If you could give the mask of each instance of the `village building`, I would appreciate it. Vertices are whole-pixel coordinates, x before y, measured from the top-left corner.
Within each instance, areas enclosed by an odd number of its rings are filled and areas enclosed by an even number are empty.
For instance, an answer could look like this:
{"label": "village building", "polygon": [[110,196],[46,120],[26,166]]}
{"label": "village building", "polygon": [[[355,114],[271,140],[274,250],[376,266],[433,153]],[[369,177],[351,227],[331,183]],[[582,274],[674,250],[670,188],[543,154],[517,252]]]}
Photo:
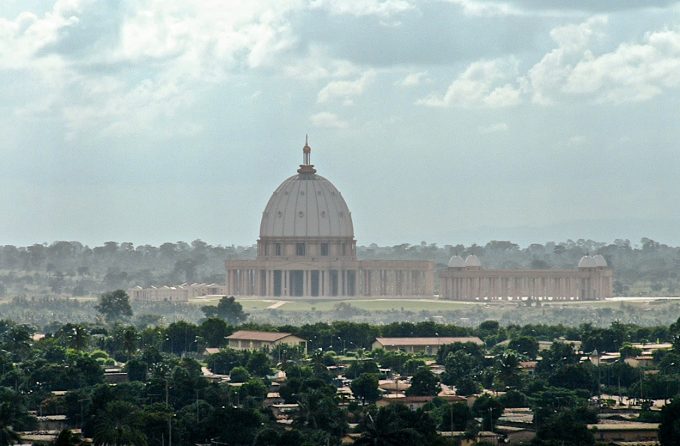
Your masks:
{"label": "village building", "polygon": [[184,284],[173,286],[163,286],[157,287],[153,286],[145,288],[138,286],[128,289],[127,293],[131,300],[137,301],[150,302],[166,301],[169,302],[186,302],[191,298],[211,296],[222,296],[226,294],[226,286],[217,284],[194,283],[190,284]]}
{"label": "village building", "polygon": [[587,427],[594,435],[596,442],[602,442],[606,443],[617,442],[654,442],[658,441],[658,437],[659,423],[627,422],[616,423],[611,422],[609,423],[588,424]]}
{"label": "village building", "polygon": [[388,351],[402,351],[408,353],[413,353],[436,354],[442,345],[461,343],[473,343],[477,345],[484,345],[483,341],[477,337],[396,337],[392,338],[386,337],[379,337],[372,343],[372,350],[382,349]]}
{"label": "village building", "polygon": [[307,342],[303,339],[288,333],[241,330],[240,330],[235,332],[231,335],[226,337],[229,348],[237,350],[258,350],[263,349],[270,350],[279,345],[287,345],[291,347],[302,347],[307,354]]}

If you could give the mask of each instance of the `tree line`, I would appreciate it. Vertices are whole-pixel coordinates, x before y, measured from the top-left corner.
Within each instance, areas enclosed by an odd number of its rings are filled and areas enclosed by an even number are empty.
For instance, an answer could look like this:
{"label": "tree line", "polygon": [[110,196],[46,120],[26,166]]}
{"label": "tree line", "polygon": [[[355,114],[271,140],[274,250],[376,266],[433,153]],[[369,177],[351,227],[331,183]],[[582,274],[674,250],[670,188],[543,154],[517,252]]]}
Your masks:
{"label": "tree line", "polygon": [[[439,435],[439,431],[463,431],[471,439],[481,430],[494,430],[505,408],[531,407],[537,436],[533,445],[595,445],[595,439],[585,425],[598,422],[599,404],[611,403],[594,398],[602,394],[620,395],[643,400],[637,420],[661,422],[660,438],[662,445],[678,444],[680,437],[676,424],[680,403],[676,398],[661,411],[653,411],[643,402],[651,398],[672,399],[680,393],[680,320],[668,326],[642,327],[629,324],[613,324],[607,328],[556,326],[540,324],[502,327],[497,321],[487,321],[473,328],[429,322],[415,323],[402,322],[381,326],[343,322],[282,326],[263,326],[247,322],[239,303],[225,297],[219,306],[202,308],[205,318],[197,324],[180,321],[166,325],[150,323],[142,327],[128,324],[133,312],[123,291],[103,294],[96,305],[102,319],[90,324],[65,323],[37,337],[35,327],[6,320],[0,321],[0,444],[10,444],[18,438],[17,431],[35,429],[37,420],[31,413],[66,414],[68,428],[79,428],[97,444],[148,445],[183,444],[275,445],[339,445],[346,434],[353,433],[357,445],[391,445],[395,444],[452,445],[456,442]],[[485,389],[495,392],[480,395],[472,405],[435,398],[417,411],[395,403],[379,408],[378,380],[386,374],[402,377],[409,385],[406,395],[436,397],[442,383],[456,388],[457,395],[473,395]],[[369,350],[374,336],[466,336],[479,336],[484,344],[464,343],[444,345],[432,356],[395,351]],[[308,341],[308,355],[303,349],[282,345],[270,350],[238,351],[229,348],[225,337],[235,330],[247,328],[291,332]],[[672,341],[673,348],[655,354],[654,374],[641,373],[627,364],[624,358],[637,354],[631,342]],[[276,390],[286,403],[297,405],[288,427],[279,424],[266,400],[275,371],[287,374]],[[584,360],[569,342],[578,339],[585,354],[597,351],[621,351],[621,360],[602,366]],[[113,386],[105,383],[104,368],[122,366],[130,381]],[[66,429],[53,445],[80,444],[81,438]],[[346,400],[336,391],[342,384],[338,372],[349,382],[354,400]],[[207,379],[202,367],[230,378],[229,383]],[[520,363],[537,360],[534,375],[525,374]],[[436,376],[425,363],[433,359],[444,371]],[[220,347],[219,353],[204,355],[205,347]],[[539,351],[540,340],[552,341],[550,348]]]}
{"label": "tree line", "polygon": [[[30,296],[48,294],[81,296],[97,294],[111,289],[190,282],[213,282],[220,283],[224,281],[224,261],[230,259],[255,258],[256,246],[215,246],[195,239],[191,242],[164,243],[159,246],[137,245],[130,243],[107,242],[100,246],[91,247],[75,241],[64,241],[20,247],[10,245],[0,246],[0,296]],[[389,246],[360,246],[357,251],[361,259],[414,259],[434,261],[442,269],[452,255],[477,255],[486,268],[574,268],[583,255],[602,254],[615,271],[615,294],[627,296],[675,296],[680,294],[680,247],[669,246],[644,237],[636,244],[620,239],[607,243],[580,239],[575,241],[535,243],[523,248],[509,241],[491,241],[484,245],[439,245],[426,243]]]}

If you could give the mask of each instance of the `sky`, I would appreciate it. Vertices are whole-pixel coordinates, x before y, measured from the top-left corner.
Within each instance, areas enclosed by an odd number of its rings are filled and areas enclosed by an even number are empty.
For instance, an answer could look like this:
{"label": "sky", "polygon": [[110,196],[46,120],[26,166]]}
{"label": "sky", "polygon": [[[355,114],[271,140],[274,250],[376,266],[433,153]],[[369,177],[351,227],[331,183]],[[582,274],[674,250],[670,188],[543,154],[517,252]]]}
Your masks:
{"label": "sky", "polygon": [[316,169],[338,187],[351,208],[358,244],[437,243],[441,245],[510,239],[521,244],[584,238],[606,241],[647,238],[680,245],[680,2],[624,0],[314,0],[238,1],[124,0],[113,2],[86,0],[2,0],[0,10],[0,244],[24,245],[70,239],[96,245],[111,240],[140,244],[199,239],[215,244],[242,245],[256,242],[261,214],[272,191],[297,169],[307,133]]}

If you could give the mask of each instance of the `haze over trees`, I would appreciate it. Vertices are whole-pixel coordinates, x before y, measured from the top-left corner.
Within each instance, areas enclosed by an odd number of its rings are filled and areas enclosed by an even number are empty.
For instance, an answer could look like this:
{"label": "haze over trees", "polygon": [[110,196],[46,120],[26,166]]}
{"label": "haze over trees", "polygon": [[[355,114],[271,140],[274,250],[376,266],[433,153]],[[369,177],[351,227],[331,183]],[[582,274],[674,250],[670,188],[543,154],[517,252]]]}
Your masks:
{"label": "haze over trees", "polygon": [[[59,241],[49,244],[36,244],[24,247],[10,245],[0,246],[0,297],[51,295],[83,296],[94,295],[114,289],[124,289],[137,285],[144,286],[174,284],[189,282],[222,283],[224,279],[224,260],[254,258],[256,254],[255,246],[214,246],[199,240],[191,242],[165,243],[159,246],[137,245],[130,243],[107,242],[100,246],[90,247],[74,241]],[[440,246],[423,242],[415,245],[405,244],[382,247],[374,244],[358,247],[358,257],[365,259],[418,259],[435,261],[439,267],[444,267],[451,256],[476,254],[486,268],[574,268],[582,255],[602,254],[615,270],[615,295],[670,296],[680,295],[680,248],[659,243],[644,237],[637,245],[623,239],[608,243],[580,239],[575,241],[536,243],[523,247],[508,241],[491,241],[485,245],[450,245]]]}

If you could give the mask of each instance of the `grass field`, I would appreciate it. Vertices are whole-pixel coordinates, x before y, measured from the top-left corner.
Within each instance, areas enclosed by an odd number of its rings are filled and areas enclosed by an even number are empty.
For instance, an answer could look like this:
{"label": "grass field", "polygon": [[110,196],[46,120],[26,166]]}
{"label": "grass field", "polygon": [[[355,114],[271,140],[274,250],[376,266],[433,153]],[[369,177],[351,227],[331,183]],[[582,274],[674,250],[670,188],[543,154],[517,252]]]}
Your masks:
{"label": "grass field", "polygon": [[[416,312],[424,310],[429,311],[446,311],[478,307],[491,308],[516,307],[517,303],[509,302],[490,303],[480,302],[460,302],[431,299],[355,299],[333,300],[293,300],[283,301],[276,299],[238,298],[245,311],[259,311],[268,309],[289,312],[315,311],[322,312],[332,311],[339,303],[348,304],[355,308],[368,311],[409,311]],[[670,301],[616,301],[609,300],[605,301],[585,301],[553,302],[545,303],[544,308],[574,307],[603,308],[619,308],[624,305],[630,307],[646,308],[667,305]],[[198,305],[216,305],[220,297],[192,298],[191,302]]]}

